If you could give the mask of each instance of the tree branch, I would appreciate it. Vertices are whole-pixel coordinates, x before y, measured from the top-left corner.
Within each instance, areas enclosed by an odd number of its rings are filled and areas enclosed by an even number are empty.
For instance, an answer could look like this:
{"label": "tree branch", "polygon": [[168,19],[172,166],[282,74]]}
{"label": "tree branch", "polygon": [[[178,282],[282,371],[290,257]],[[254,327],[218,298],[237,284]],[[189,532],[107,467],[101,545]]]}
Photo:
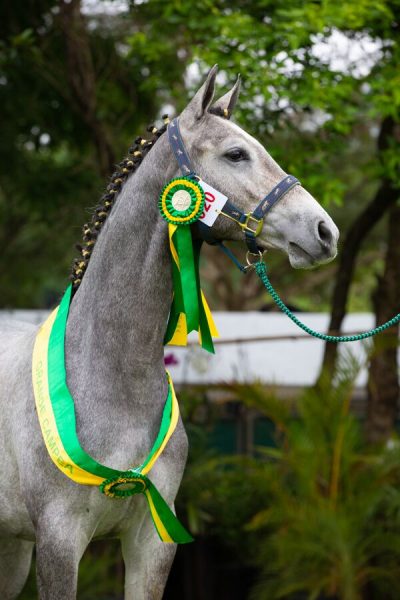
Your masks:
{"label": "tree branch", "polygon": [[[394,205],[399,196],[399,192],[388,179],[383,179],[379,188],[372,200],[355,220],[348,231],[343,244],[339,262],[338,270],[332,300],[332,309],[329,330],[330,335],[339,335],[344,317],[346,313],[346,308],[357,256],[362,243],[372,229],[379,221],[390,207]],[[335,369],[338,347],[335,343],[326,342],[323,361],[319,378],[317,384],[321,382],[321,378],[327,376],[332,377]],[[378,153],[382,152],[388,147],[390,139],[394,132],[395,123],[391,117],[387,117],[383,120],[378,140]]]}
{"label": "tree branch", "polygon": [[104,177],[109,177],[114,169],[115,161],[114,154],[107,130],[101,120],[97,117],[96,80],[91,51],[85,22],[80,9],[80,0],[71,0],[67,2],[60,2],[60,22],[65,41],[67,58],[68,79],[80,116],[91,132],[92,138],[97,151],[99,163],[99,170]]}

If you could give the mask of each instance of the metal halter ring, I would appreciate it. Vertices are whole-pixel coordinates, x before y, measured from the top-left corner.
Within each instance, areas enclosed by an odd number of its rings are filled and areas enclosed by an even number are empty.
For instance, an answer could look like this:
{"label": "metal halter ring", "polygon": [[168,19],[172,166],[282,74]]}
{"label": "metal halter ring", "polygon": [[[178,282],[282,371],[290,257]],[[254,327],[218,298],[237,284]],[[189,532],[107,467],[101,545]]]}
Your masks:
{"label": "metal halter ring", "polygon": [[[245,267],[247,270],[253,268],[257,263],[262,262],[263,262],[263,257],[264,251],[259,250],[257,254],[249,251],[246,252],[246,258],[247,266]],[[251,261],[249,256],[254,256],[258,258],[258,260]]]}

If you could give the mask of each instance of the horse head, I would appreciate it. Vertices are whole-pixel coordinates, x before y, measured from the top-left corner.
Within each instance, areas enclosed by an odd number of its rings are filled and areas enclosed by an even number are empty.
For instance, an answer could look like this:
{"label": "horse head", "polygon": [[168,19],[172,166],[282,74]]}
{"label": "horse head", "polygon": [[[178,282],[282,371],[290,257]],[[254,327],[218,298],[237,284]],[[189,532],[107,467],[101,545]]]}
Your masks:
{"label": "horse head", "polygon": [[[285,173],[260,142],[229,119],[239,95],[240,83],[239,77],[233,88],[218,100],[213,102],[217,69],[215,65],[210,71],[205,82],[184,110],[179,119],[181,133],[195,171],[205,181],[228,197],[243,213],[252,213],[263,197],[285,177]],[[257,244],[260,249],[275,248],[283,251],[288,255],[291,266],[295,268],[310,268],[333,260],[337,253],[338,229],[332,219],[311,194],[302,185],[296,185],[285,194],[266,216],[261,232],[257,238]],[[234,221],[221,214],[212,227],[212,235],[218,240],[243,240],[243,233]]]}

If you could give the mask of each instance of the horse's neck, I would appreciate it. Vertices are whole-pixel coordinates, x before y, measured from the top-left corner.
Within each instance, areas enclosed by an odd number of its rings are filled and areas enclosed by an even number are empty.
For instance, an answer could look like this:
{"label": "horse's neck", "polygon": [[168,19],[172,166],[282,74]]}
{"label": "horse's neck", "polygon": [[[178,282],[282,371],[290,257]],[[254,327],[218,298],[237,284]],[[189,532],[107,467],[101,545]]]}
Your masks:
{"label": "horse's neck", "polygon": [[158,197],[162,187],[177,169],[165,135],[157,142],[137,171],[124,186],[109,217],[96,243],[86,273],[72,302],[68,319],[66,345],[67,381],[76,402],[78,430],[91,418],[124,419],[133,414],[139,429],[154,414],[157,420],[167,393],[163,357],[163,341],[172,293],[170,257],[168,247],[167,228],[158,211]]}

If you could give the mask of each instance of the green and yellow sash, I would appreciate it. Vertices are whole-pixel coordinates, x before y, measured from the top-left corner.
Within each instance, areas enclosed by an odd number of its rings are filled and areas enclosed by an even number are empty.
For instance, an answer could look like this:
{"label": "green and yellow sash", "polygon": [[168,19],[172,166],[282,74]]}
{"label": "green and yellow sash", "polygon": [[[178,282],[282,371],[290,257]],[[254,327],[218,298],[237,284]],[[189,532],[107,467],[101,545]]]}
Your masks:
{"label": "green and yellow sash", "polygon": [[87,454],[80,445],[77,435],[74,402],[66,383],[65,354],[65,334],[71,296],[71,285],[66,291],[59,307],[55,309],[40,329],[34,346],[32,370],[34,392],[37,412],[42,433],[49,455],[56,466],[68,477],[79,484],[100,486],[101,491],[109,497],[125,497],[142,492],[146,497],[154,524],[161,540],[165,542],[186,543],[193,539],[180,523],[147,475],[164,449],[176,427],[179,415],[179,408],[172,381],[167,372],[168,393],[163,412],[159,433],[147,458],[141,465],[122,472],[100,464]]}

